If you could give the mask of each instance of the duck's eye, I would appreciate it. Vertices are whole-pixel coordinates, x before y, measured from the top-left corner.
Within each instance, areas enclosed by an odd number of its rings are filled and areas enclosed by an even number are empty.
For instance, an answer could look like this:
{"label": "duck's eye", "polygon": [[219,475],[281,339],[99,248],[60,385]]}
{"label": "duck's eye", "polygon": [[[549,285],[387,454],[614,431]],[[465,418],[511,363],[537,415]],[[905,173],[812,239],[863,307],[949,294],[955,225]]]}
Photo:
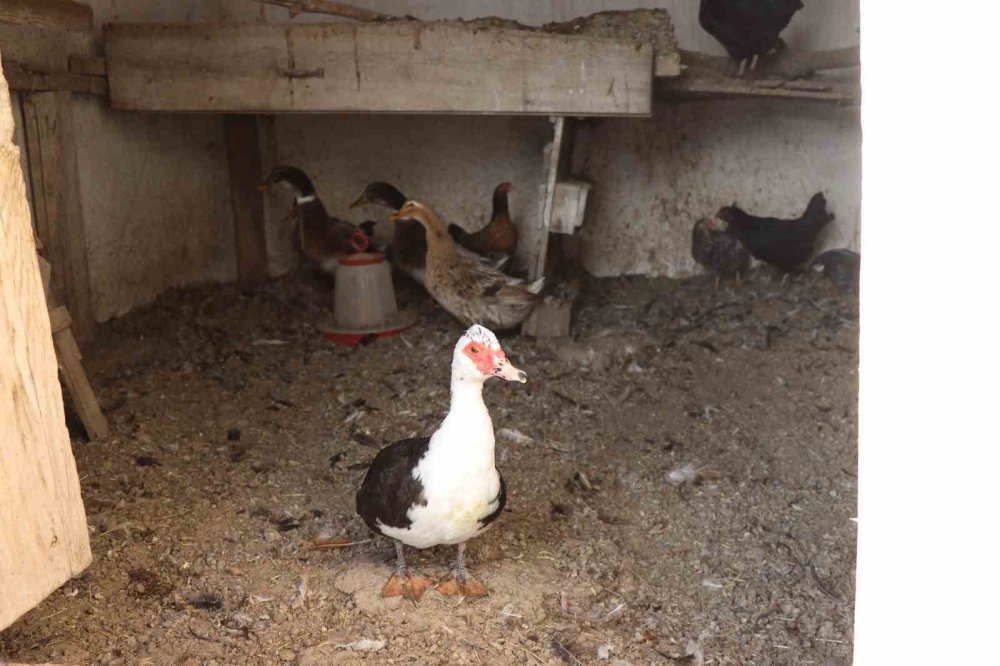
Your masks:
{"label": "duck's eye", "polygon": [[477,346],[473,345],[470,349],[471,353],[476,354],[480,353],[479,352],[479,348]]}

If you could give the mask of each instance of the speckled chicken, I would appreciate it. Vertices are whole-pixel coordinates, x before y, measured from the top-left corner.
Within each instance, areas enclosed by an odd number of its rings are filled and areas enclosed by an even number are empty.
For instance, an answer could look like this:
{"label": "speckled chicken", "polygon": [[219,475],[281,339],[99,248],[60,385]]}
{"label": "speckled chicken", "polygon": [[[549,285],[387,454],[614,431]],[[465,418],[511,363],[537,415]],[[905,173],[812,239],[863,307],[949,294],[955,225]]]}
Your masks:
{"label": "speckled chicken", "polygon": [[544,277],[529,284],[506,275],[496,268],[477,262],[461,255],[453,239],[448,235],[445,224],[432,208],[418,202],[410,201],[390,217],[393,221],[414,220],[423,225],[427,232],[426,289],[449,312],[466,325],[478,323],[500,330],[510,329],[522,323],[537,303],[544,284]]}
{"label": "speckled chicken", "polygon": [[857,293],[859,289],[861,255],[848,249],[834,249],[821,253],[812,263],[813,269],[824,274],[839,290],[846,292],[853,292]]}
{"label": "speckled chicken", "polygon": [[692,233],[692,256],[696,262],[717,276],[716,287],[720,277],[738,276],[750,270],[752,258],[750,253],[732,232],[719,230],[711,219],[702,219],[695,224]]}
{"label": "speckled chicken", "polygon": [[788,220],[753,216],[738,208],[735,203],[731,206],[720,209],[716,216],[729,224],[727,230],[737,236],[755,258],[773,265],[783,271],[789,272],[797,270],[811,258],[818,235],[829,222],[834,219],[834,215],[827,212],[825,196],[821,193],[815,193],[801,218]]}
{"label": "speckled chicken", "polygon": [[700,0],[699,22],[705,30],[719,41],[739,67],[739,74],[743,75],[746,71],[755,69],[760,56],[785,47],[779,35],[788,25],[795,13],[803,8],[801,0]]}
{"label": "speckled chicken", "polygon": [[343,256],[356,253],[367,244],[366,238],[371,236],[372,224],[366,224],[358,227],[346,221],[331,217],[320,199],[310,178],[300,169],[290,166],[279,166],[274,168],[259,189],[267,191],[275,183],[284,183],[294,191],[296,196],[293,212],[297,221],[296,228],[296,247],[308,263],[329,273],[334,273],[339,263],[338,259]]}

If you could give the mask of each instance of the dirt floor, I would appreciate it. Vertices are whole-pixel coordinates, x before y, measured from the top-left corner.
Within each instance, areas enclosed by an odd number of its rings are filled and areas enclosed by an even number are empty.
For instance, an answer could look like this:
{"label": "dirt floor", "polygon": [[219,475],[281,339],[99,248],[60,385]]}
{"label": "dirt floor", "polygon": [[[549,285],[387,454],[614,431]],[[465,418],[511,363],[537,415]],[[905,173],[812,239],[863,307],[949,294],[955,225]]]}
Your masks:
{"label": "dirt floor", "polygon": [[[417,327],[403,337],[349,350],[329,344],[314,327],[329,314],[330,290],[304,275],[278,281],[250,294],[219,286],[182,290],[101,329],[85,359],[115,431],[107,442],[87,443],[71,423],[94,552],[94,564],[0,636],[0,656],[17,661],[87,664],[831,664],[850,664],[853,620],[857,441],[857,304],[812,275],[783,286],[763,273],[744,285],[715,288],[712,280],[593,280],[584,285],[570,341],[502,338],[512,360],[529,374],[527,385],[491,381],[484,392],[498,433],[497,460],[509,488],[508,508],[490,531],[469,545],[470,568],[492,590],[489,598],[458,600],[430,591],[419,605],[377,594],[391,570],[392,545],[371,535],[354,512],[354,491],[377,447],[404,437],[431,432],[447,410],[450,354],[461,327],[440,310],[423,309]],[[427,574],[441,576],[455,555],[453,547],[410,553]],[[400,300],[418,304],[418,294],[401,287]]]}

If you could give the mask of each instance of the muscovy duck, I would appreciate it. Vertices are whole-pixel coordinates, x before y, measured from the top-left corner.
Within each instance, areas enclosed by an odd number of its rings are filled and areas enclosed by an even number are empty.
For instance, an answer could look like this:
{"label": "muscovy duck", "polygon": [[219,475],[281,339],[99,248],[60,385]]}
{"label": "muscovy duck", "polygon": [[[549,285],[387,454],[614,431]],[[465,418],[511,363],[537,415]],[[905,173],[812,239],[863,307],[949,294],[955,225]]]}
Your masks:
{"label": "muscovy duck", "polygon": [[450,578],[436,587],[445,595],[483,596],[487,594],[485,586],[467,573],[464,556],[466,542],[482,533],[498,518],[506,502],[505,484],[495,466],[493,425],[482,396],[484,382],[495,375],[509,381],[526,382],[526,375],[509,362],[494,333],[479,325],[472,325],[461,337],[454,348],[451,376],[451,405],[447,416],[432,436],[402,440],[382,449],[375,457],[356,496],[356,510],[369,528],[394,540],[397,554],[397,569],[382,589],[382,597],[402,596],[417,602],[433,583],[428,577],[412,573],[405,561],[403,544],[420,549],[441,545],[458,545],[458,557]]}

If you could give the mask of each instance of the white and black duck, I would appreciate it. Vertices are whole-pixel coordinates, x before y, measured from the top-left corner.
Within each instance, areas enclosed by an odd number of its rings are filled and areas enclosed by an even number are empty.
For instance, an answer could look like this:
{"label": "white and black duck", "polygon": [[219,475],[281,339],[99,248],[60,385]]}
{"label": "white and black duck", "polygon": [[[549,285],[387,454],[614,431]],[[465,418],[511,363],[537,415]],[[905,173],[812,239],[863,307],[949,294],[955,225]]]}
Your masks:
{"label": "white and black duck", "polygon": [[356,496],[357,511],[369,528],[392,539],[397,551],[397,569],[383,588],[382,597],[400,596],[418,601],[432,584],[431,580],[410,570],[405,562],[404,545],[420,549],[441,545],[457,545],[457,561],[450,577],[436,588],[445,595],[484,596],[487,588],[467,572],[464,555],[466,542],[484,532],[500,516],[506,501],[505,484],[495,465],[493,425],[482,396],[484,381],[495,376],[510,381],[526,382],[526,375],[510,363],[493,333],[480,325],[473,325],[462,335],[454,349],[451,377],[451,405],[447,416],[432,436],[402,440],[382,449],[375,457]]}

